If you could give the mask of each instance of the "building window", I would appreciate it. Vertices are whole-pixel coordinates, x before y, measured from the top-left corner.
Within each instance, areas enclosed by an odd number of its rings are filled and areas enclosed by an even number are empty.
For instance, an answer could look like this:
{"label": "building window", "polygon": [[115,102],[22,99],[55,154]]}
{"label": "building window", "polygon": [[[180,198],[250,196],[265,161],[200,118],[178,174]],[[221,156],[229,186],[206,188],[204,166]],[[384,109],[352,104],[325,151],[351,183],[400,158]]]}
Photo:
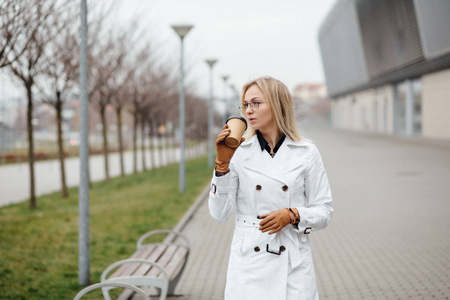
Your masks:
{"label": "building window", "polygon": [[413,112],[413,134],[418,136],[422,135],[422,84],[420,78],[412,81],[413,93],[414,97]]}
{"label": "building window", "polygon": [[415,79],[413,80],[407,80],[396,85],[395,110],[394,118],[396,123],[395,130],[397,135],[420,136],[422,133],[422,85],[420,79]]}

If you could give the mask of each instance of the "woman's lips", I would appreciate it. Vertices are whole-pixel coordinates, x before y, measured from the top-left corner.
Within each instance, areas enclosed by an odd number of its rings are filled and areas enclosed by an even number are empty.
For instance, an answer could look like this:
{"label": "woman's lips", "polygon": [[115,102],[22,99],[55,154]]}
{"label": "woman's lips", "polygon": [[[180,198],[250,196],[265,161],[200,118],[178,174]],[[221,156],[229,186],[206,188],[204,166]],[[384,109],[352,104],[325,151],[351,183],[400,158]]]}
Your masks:
{"label": "woman's lips", "polygon": [[256,119],[257,118],[249,118],[249,122],[254,122]]}

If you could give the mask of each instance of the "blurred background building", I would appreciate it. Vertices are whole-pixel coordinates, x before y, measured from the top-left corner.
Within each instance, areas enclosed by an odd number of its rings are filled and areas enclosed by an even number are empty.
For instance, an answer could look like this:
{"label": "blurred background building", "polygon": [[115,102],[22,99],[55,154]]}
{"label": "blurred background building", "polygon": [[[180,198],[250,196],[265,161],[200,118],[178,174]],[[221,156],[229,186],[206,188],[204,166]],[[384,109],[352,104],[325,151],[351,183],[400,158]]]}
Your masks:
{"label": "blurred background building", "polygon": [[331,109],[331,122],[334,127],[339,128],[403,136],[419,136],[449,140],[450,134],[450,1],[446,0],[376,0],[338,0],[322,24],[319,33],[319,40],[329,96],[332,98]]}
{"label": "blurred background building", "polygon": [[303,83],[297,85],[294,89],[292,93],[296,108],[296,112],[298,117],[303,117],[307,115],[319,115],[329,120],[330,104],[330,99],[328,98],[326,84],[324,83]]}

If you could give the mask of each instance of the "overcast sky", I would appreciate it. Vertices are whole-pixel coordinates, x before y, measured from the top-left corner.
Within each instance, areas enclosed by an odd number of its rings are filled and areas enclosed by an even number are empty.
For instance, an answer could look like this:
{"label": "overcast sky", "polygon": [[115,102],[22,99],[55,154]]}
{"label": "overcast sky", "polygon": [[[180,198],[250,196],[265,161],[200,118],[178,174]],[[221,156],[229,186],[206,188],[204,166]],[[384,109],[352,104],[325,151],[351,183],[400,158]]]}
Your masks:
{"label": "overcast sky", "polygon": [[[189,71],[189,82],[194,81],[198,92],[204,96],[208,96],[209,84],[209,69],[204,60],[208,58],[217,58],[218,62],[214,68],[215,82],[215,94],[220,97],[224,93],[221,75],[230,75],[229,82],[234,84],[239,90],[246,81],[261,75],[269,75],[281,80],[292,90],[299,83],[325,81],[317,38],[319,27],[336,0],[163,0],[121,0],[115,12],[118,23],[139,17],[145,19],[148,24],[148,37],[155,41],[153,45],[161,55],[177,64],[179,63],[179,39],[170,27],[171,24],[188,23],[195,26],[185,39],[185,57],[186,67]],[[4,89],[6,85],[2,83],[0,88]]]}

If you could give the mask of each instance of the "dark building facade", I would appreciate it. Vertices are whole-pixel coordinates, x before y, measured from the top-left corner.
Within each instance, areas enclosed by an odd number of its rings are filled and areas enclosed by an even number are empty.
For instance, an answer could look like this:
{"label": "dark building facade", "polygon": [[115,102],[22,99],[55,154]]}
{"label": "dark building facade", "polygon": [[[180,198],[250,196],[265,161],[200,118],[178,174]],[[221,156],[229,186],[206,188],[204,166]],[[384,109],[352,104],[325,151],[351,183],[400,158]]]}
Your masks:
{"label": "dark building facade", "polygon": [[319,40],[329,95],[333,98],[332,107],[332,122],[334,127],[408,136],[423,136],[441,139],[450,139],[450,0],[338,0],[322,24],[319,34]]}

